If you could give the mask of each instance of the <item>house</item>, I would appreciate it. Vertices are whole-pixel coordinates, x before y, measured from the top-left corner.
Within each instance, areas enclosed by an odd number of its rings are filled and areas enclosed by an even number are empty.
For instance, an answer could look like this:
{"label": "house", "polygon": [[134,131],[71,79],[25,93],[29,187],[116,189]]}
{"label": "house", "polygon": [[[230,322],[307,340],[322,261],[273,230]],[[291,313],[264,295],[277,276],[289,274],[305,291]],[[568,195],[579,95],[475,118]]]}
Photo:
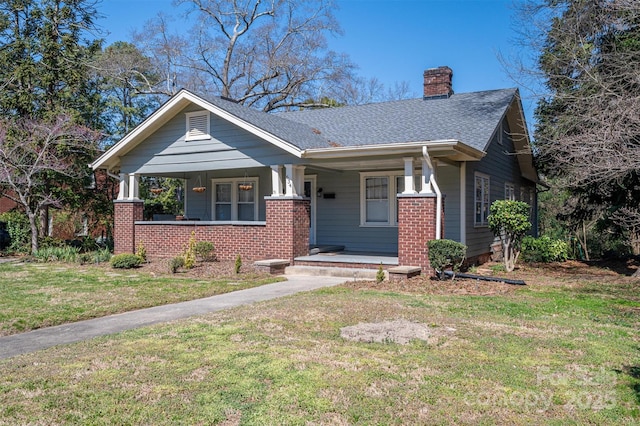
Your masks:
{"label": "house", "polygon": [[[531,204],[534,224],[536,219],[536,174],[518,89],[506,89],[457,94],[452,93],[452,69],[444,67],[424,71],[424,98],[274,114],[254,110],[218,97],[204,98],[183,89],[92,164],[93,169],[105,169],[120,176],[119,194],[115,203],[115,252],[132,252],[142,242],[150,256],[174,256],[181,252],[193,231],[198,240],[213,241],[220,259],[233,259],[239,254],[245,259],[283,259],[296,264],[328,263],[343,266],[415,266],[428,270],[426,241],[445,237],[467,244],[469,257],[483,261],[489,256],[494,237],[487,224],[490,203],[498,199],[519,199]],[[175,177],[186,181],[185,220],[142,221],[143,203],[137,198],[139,176]],[[344,249],[343,253],[322,254],[331,248]]]}

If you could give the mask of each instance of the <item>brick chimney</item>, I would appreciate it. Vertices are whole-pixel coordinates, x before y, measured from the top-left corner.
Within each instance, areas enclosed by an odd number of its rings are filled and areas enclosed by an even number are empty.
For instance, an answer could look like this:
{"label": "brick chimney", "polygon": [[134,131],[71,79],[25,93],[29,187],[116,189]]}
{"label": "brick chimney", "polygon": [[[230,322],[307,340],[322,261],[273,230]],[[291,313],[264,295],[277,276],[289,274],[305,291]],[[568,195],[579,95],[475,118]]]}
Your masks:
{"label": "brick chimney", "polygon": [[424,71],[424,99],[437,98],[449,98],[453,93],[452,84],[453,70],[446,66],[430,69]]}

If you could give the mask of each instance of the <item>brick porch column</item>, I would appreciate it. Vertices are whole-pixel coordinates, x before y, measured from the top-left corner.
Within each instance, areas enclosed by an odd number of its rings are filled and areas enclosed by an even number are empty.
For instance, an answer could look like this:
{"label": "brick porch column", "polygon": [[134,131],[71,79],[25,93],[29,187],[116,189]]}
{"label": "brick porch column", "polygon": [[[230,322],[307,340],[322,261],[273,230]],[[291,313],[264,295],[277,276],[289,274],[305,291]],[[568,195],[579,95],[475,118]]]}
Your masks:
{"label": "brick porch column", "polygon": [[139,221],[143,220],[143,208],[144,204],[142,200],[114,200],[114,254],[127,253],[135,253],[135,221]]}
{"label": "brick porch column", "polygon": [[[400,266],[420,266],[425,274],[432,274],[434,270],[429,266],[427,242],[435,238],[436,222],[436,210],[437,200],[435,194],[398,194],[398,210],[398,253]],[[442,230],[444,227],[444,214],[442,214]],[[441,235],[444,239],[444,231]]]}
{"label": "brick porch column", "polygon": [[282,196],[284,197],[265,197],[266,205],[266,226],[267,240],[263,243],[268,247],[265,251],[270,258],[277,258],[286,259],[293,263],[294,257],[307,255],[309,251],[310,202],[308,198]]}

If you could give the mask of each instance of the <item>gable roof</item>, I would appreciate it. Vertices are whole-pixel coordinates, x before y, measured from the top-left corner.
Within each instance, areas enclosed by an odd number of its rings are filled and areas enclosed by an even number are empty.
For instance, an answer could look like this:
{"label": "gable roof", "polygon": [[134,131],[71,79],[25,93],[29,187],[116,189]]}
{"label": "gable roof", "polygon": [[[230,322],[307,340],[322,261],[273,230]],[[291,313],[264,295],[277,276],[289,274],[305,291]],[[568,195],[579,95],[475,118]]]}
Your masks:
{"label": "gable roof", "polygon": [[362,155],[366,151],[373,155],[384,154],[394,149],[419,149],[426,144],[460,154],[460,159],[480,159],[508,111],[518,110],[523,120],[517,89],[506,89],[458,94],[446,98],[428,99],[414,99],[335,108],[306,110],[273,114],[260,111],[217,97],[202,97],[182,89],[153,113],[138,126],[90,165],[94,169],[103,168],[117,170],[121,156],[125,155],[187,106],[195,104],[217,116],[230,122],[297,157],[319,158]]}
{"label": "gable roof", "polygon": [[[413,99],[336,108],[305,110],[278,114],[288,119],[308,126],[317,131],[327,142],[326,146],[343,147],[353,147],[370,145],[451,140],[457,140],[479,151],[485,151],[502,118],[517,95],[517,89],[502,89],[489,91],[455,94],[448,98],[432,99]],[[302,149],[319,148],[316,146],[309,146],[303,141]]]}

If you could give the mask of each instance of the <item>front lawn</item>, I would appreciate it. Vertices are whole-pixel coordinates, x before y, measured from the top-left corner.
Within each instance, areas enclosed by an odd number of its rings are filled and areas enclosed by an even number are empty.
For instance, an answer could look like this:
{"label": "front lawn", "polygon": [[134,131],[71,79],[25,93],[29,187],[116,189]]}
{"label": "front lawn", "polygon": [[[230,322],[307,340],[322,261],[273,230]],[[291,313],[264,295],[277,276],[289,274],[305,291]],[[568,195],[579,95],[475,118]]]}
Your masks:
{"label": "front lawn", "polygon": [[[444,283],[418,279],[403,284],[356,282],[163,325],[158,325],[0,361],[0,424],[223,424],[227,425],[468,424],[638,424],[640,417],[640,281],[583,265],[575,268],[530,268],[516,274],[529,284],[525,287],[475,282]],[[415,323],[429,330],[428,336],[402,345],[385,338],[379,343],[358,342],[341,338],[341,328],[365,323],[378,324],[390,321],[397,324]]]}
{"label": "front lawn", "polygon": [[279,280],[271,276],[253,273],[250,269],[237,275],[226,264],[217,262],[200,264],[190,271],[176,274],[168,273],[167,260],[158,260],[136,269],[113,269],[107,264],[81,266],[70,263],[0,263],[0,336],[81,320],[148,307],[200,298],[261,285]]}

